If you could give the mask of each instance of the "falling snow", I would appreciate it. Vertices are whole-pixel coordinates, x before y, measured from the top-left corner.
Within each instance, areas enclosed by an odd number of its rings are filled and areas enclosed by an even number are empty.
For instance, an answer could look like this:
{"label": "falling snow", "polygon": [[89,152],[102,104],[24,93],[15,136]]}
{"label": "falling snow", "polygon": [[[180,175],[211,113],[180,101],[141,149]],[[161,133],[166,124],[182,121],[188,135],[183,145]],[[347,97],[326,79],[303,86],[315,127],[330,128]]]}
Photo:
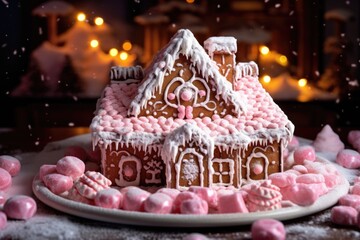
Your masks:
{"label": "falling snow", "polygon": [[6,0],[5,0],[2,0],[2,1],[6,6],[7,8],[9,4]]}
{"label": "falling snow", "polygon": [[280,8],[281,6],[281,4],[277,3],[279,4],[275,4],[275,8]]}
{"label": "falling snow", "polygon": [[292,51],[292,54],[296,56],[297,56],[297,52],[296,51]]}
{"label": "falling snow", "polygon": [[17,50],[14,50],[13,53],[13,55],[17,55]]}
{"label": "falling snow", "polygon": [[43,31],[41,27],[39,27],[38,31],[40,36],[41,35],[43,34]]}
{"label": "falling snow", "polygon": [[73,127],[75,126],[75,123],[71,122],[70,123],[69,121],[68,126]]}

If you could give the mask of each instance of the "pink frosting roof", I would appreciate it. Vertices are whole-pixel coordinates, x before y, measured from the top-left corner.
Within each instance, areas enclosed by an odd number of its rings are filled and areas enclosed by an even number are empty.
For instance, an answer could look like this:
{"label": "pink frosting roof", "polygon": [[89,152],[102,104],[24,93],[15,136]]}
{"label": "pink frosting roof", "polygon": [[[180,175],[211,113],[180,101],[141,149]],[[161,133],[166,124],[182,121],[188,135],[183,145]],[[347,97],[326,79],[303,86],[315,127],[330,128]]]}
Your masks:
{"label": "pink frosting roof", "polygon": [[194,124],[214,138],[216,143],[247,145],[251,141],[276,140],[283,138],[289,141],[292,136],[294,127],[280,108],[274,103],[272,98],[264,89],[259,82],[257,77],[247,76],[237,80],[235,87],[237,92],[242,99],[246,99],[247,107],[247,111],[242,113],[239,117],[228,115],[222,118],[218,115],[208,117],[189,119],[183,119],[147,116],[133,117],[127,117],[127,111],[132,99],[137,94],[138,84],[133,84],[113,83],[106,87],[101,98],[98,102],[96,114],[91,125],[95,144],[100,141],[109,145],[112,141],[126,143],[131,142],[134,144],[154,144],[162,142],[168,134],[186,123]]}

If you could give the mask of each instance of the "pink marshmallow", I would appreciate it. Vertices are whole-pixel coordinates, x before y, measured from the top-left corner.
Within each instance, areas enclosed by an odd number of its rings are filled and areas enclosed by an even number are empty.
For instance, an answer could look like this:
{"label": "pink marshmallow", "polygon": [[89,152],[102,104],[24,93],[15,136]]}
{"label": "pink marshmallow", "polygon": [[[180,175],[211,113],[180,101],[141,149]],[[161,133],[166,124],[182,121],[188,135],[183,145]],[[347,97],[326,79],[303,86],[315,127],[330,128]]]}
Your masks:
{"label": "pink marshmallow", "polygon": [[339,203],[340,205],[352,207],[356,209],[359,207],[360,203],[360,195],[348,194],[339,199]]}
{"label": "pink marshmallow", "polygon": [[348,225],[352,226],[353,225],[357,225],[357,218],[358,214],[357,210],[352,207],[348,206],[336,206],[331,209],[331,221],[336,224],[343,225]]}
{"label": "pink marshmallow", "polygon": [[39,170],[39,177],[42,182],[44,177],[45,176],[52,173],[57,173],[56,169],[56,165],[50,165],[44,164],[46,165],[42,165]]}
{"label": "pink marshmallow", "polygon": [[67,156],[62,158],[57,162],[56,167],[57,172],[64,175],[72,177],[73,179],[74,180],[78,178],[82,175],[84,174],[85,169],[85,165],[83,161],[76,157],[71,156]]}
{"label": "pink marshmallow", "polygon": [[176,213],[180,213],[180,208],[181,202],[182,202],[188,199],[193,199],[193,198],[197,199],[200,198],[200,197],[196,195],[196,194],[192,192],[184,191],[185,192],[180,192],[175,199],[173,205],[173,212]]}
{"label": "pink marshmallow", "polygon": [[359,183],[355,183],[351,188],[350,193],[356,195],[360,195],[360,184]]}
{"label": "pink marshmallow", "polygon": [[217,192],[213,189],[205,187],[195,186],[191,186],[188,191],[191,192],[193,192],[208,203],[209,207],[214,208],[218,207],[217,206],[218,202]]}
{"label": "pink marshmallow", "polygon": [[221,195],[218,200],[218,209],[219,213],[247,213],[249,212],[246,206],[242,195],[240,192],[235,192],[237,193]]}
{"label": "pink marshmallow", "polygon": [[12,184],[12,179],[10,173],[4,169],[0,168],[0,191],[4,191],[8,189]]}
{"label": "pink marshmallow", "polygon": [[173,199],[168,195],[164,193],[160,193],[159,192],[152,194],[145,200],[144,205],[144,210],[147,212],[161,214],[166,214],[171,212],[172,210]]}
{"label": "pink marshmallow", "polygon": [[315,150],[312,146],[306,145],[305,146],[301,146],[294,150],[294,160],[295,164],[303,165],[301,164],[303,164],[305,160],[311,161],[315,161],[316,157]]}
{"label": "pink marshmallow", "polygon": [[336,174],[323,174],[325,181],[326,186],[331,189],[331,188],[335,187],[335,186],[340,184],[342,180],[341,176],[340,176]]}
{"label": "pink marshmallow", "polygon": [[51,173],[53,174],[49,174],[43,177],[43,180],[46,187],[48,187],[51,192],[58,195],[66,191],[70,190],[73,185],[73,181],[71,177],[56,173]]}
{"label": "pink marshmallow", "polygon": [[146,199],[150,196],[150,193],[146,191],[139,188],[133,187],[134,188],[129,188],[124,195],[123,209],[125,210],[132,211],[144,211],[144,203]]}
{"label": "pink marshmallow", "polygon": [[292,169],[301,173],[301,174],[305,174],[308,173],[308,170],[305,166],[301,165],[294,165],[292,168]]}
{"label": "pink marshmallow", "polygon": [[6,214],[8,218],[23,220],[25,220],[30,218],[36,213],[37,207],[36,203],[33,198],[23,195],[17,195],[12,197],[11,197],[6,201],[4,205],[3,210]]}
{"label": "pink marshmallow", "polygon": [[1,211],[0,212],[0,230],[4,229],[6,227],[7,223],[7,217],[5,213]]}
{"label": "pink marshmallow", "polygon": [[208,212],[208,205],[206,201],[200,198],[194,198],[190,199],[187,199],[181,202],[180,207],[180,213],[183,214],[191,214],[206,215]]}
{"label": "pink marshmallow", "polygon": [[170,196],[174,201],[175,199],[178,195],[181,192],[177,189],[167,188],[160,188],[160,189],[156,191],[159,193],[163,193],[169,196]]}
{"label": "pink marshmallow", "polygon": [[296,179],[297,175],[294,174],[289,172],[282,172],[277,173],[274,173],[269,176],[268,179],[271,180],[272,184],[275,185],[280,188],[286,187],[290,185],[292,185],[296,183]]}
{"label": "pink marshmallow", "polygon": [[283,173],[289,173],[294,175],[297,176],[301,175],[301,173],[300,172],[293,169],[288,169],[290,170],[287,170]]}
{"label": "pink marshmallow", "polygon": [[4,155],[0,156],[0,168],[2,168],[9,172],[9,173],[12,177],[17,175],[19,173],[21,168],[21,164],[19,160],[14,157],[7,155]]}
{"label": "pink marshmallow", "polygon": [[311,205],[318,199],[319,195],[312,187],[310,184],[306,184],[298,183],[283,189],[283,191],[282,192],[287,200],[289,200],[294,203],[300,206],[307,206]]}
{"label": "pink marshmallow", "polygon": [[355,169],[360,167],[360,154],[356,151],[349,149],[345,149],[340,151],[339,151],[336,157],[336,162],[340,165],[346,168]]}
{"label": "pink marshmallow", "polygon": [[273,219],[259,219],[254,222],[251,227],[251,236],[253,240],[285,240],[286,238],[286,232],[284,226],[280,221]]}
{"label": "pink marshmallow", "polygon": [[76,157],[84,161],[86,160],[88,155],[87,154],[86,150],[83,147],[79,146],[70,146],[65,149],[64,156],[71,156]]}
{"label": "pink marshmallow", "polygon": [[113,188],[109,188],[98,191],[97,193],[94,200],[95,205],[98,206],[105,208],[114,209],[118,209],[122,207],[123,201],[123,196],[120,191],[117,190]]}
{"label": "pink marshmallow", "polygon": [[324,183],[325,181],[325,180],[324,176],[320,174],[308,173],[309,174],[304,174],[297,177],[296,180],[297,183],[303,183],[307,184],[316,183]]}

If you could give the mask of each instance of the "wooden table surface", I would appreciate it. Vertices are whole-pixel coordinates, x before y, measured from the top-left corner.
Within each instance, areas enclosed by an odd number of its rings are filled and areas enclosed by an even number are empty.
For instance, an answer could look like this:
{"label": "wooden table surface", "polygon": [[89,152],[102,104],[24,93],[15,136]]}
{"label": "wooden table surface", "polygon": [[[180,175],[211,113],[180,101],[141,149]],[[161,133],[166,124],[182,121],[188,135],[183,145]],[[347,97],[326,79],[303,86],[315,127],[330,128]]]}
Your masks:
{"label": "wooden table surface", "polygon": [[[184,229],[178,228],[156,228],[133,226],[128,226],[94,221],[72,216],[52,209],[44,204],[38,202],[40,211],[45,211],[58,217],[65,217],[71,226],[81,229],[79,235],[83,239],[129,239],[182,239],[190,233],[196,232],[201,233],[211,239],[251,239],[250,226],[211,228]],[[49,142],[55,141],[82,134],[89,133],[89,128],[85,127],[67,127],[69,128],[17,129],[0,129],[0,154],[11,154],[32,151],[40,151]],[[287,232],[287,239],[360,239],[359,227],[344,227],[332,224],[330,220],[330,208],[315,214],[297,219],[284,222]],[[320,128],[297,128],[294,135],[310,139],[314,139]],[[347,133],[352,129],[348,128],[343,128],[339,129],[334,129],[341,137],[343,141],[346,141]]]}

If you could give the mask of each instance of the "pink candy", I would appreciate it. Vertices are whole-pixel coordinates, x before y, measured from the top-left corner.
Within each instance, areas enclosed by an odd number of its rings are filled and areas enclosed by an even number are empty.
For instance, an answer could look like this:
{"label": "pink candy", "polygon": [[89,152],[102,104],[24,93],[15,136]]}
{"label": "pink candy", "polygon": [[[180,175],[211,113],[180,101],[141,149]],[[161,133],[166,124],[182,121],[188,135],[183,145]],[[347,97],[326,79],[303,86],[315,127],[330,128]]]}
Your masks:
{"label": "pink candy", "polygon": [[73,180],[77,179],[79,177],[84,174],[85,169],[85,165],[83,161],[76,157],[71,156],[67,156],[62,158],[57,162],[56,167],[57,172],[64,175],[69,176],[73,178]]}
{"label": "pink candy", "polygon": [[170,196],[163,193],[161,193],[157,192],[157,193],[152,194],[145,200],[144,205],[144,210],[147,212],[161,214],[166,214],[171,212],[172,210],[173,200]]}
{"label": "pink candy", "polygon": [[249,212],[246,206],[243,198],[241,193],[239,192],[235,192],[237,193],[227,194],[221,195],[218,200],[218,209],[219,213],[247,213]]}
{"label": "pink candy", "polygon": [[300,206],[307,206],[311,205],[318,199],[319,195],[319,193],[314,189],[313,189],[311,184],[308,184],[298,183],[296,184],[288,187],[284,190],[281,192],[284,194],[284,198],[285,198],[296,204]]}
{"label": "pink candy", "polygon": [[185,214],[195,214],[204,215],[208,213],[208,205],[206,201],[200,198],[193,198],[191,199],[187,199],[181,202],[180,205],[180,213]]}
{"label": "pink candy", "polygon": [[322,130],[318,133],[313,143],[314,144],[312,144],[316,151],[321,152],[331,152],[336,154],[340,151],[344,149],[344,143],[340,140],[339,136],[335,133],[329,125],[325,125]]}
{"label": "pink candy", "polygon": [[331,221],[334,223],[342,225],[356,225],[357,223],[357,218],[358,214],[357,210],[352,207],[348,206],[335,206],[337,207],[333,207],[331,211]]}
{"label": "pink candy", "polygon": [[269,176],[269,180],[271,180],[272,184],[273,184],[280,188],[283,188],[296,183],[296,177],[298,176],[292,173],[286,172],[281,173],[281,172],[279,173],[274,173]]}
{"label": "pink candy", "polygon": [[7,217],[5,213],[1,211],[0,212],[0,230],[4,229],[6,227],[7,221]]}
{"label": "pink candy", "polygon": [[286,234],[284,226],[281,222],[274,219],[259,219],[261,220],[257,220],[252,224],[251,231],[251,235],[253,240],[285,240],[286,238]]}
{"label": "pink candy", "polygon": [[122,207],[123,201],[123,196],[120,191],[117,190],[112,188],[108,188],[98,191],[97,193],[94,200],[96,206],[98,206],[111,209],[117,209]]}
{"label": "pink candy", "polygon": [[301,146],[296,149],[295,148],[294,155],[294,160],[295,164],[303,164],[305,160],[311,161],[315,161],[316,157],[315,151],[313,147],[308,145],[304,145],[306,146]]}
{"label": "pink candy", "polygon": [[45,176],[52,173],[57,173],[56,169],[56,165],[50,165],[44,164],[46,165],[42,165],[39,170],[39,176],[40,180],[44,181],[43,180],[44,176]]}
{"label": "pink candy", "polygon": [[339,204],[344,206],[348,206],[352,207],[356,209],[360,206],[360,195],[348,194],[339,199]]}
{"label": "pink candy", "polygon": [[49,188],[51,192],[52,192],[55,194],[60,194],[66,191],[70,190],[70,189],[73,185],[73,181],[71,177],[60,174],[54,173],[50,174],[49,174],[43,177],[43,179],[45,186]]}
{"label": "pink candy", "polygon": [[325,179],[323,175],[319,174],[310,173],[308,174],[304,174],[297,177],[296,180],[297,183],[303,183],[307,184],[318,183],[324,183],[325,181]]}
{"label": "pink candy", "polygon": [[10,187],[12,183],[12,179],[10,174],[9,173],[9,172],[4,169],[0,168],[0,191],[2,191],[6,190]]}
{"label": "pink candy", "polygon": [[12,197],[11,197],[5,202],[4,207],[3,209],[9,219],[10,218],[14,219],[25,220],[31,218],[35,213],[37,209],[36,203],[33,198],[23,195],[17,195]]}
{"label": "pink candy", "polygon": [[20,161],[17,159],[11,156],[6,155],[2,155],[1,157],[0,155],[0,168],[2,168],[9,172],[9,173],[11,176],[15,176],[20,172],[21,166]]}
{"label": "pink candy", "polygon": [[131,187],[125,192],[124,197],[123,208],[124,210],[133,211],[144,211],[144,203],[146,199],[150,196],[150,193],[146,191],[139,188],[133,187]]}
{"label": "pink candy", "polygon": [[180,192],[178,189],[166,188],[160,188],[157,192],[159,193],[163,193],[169,196],[170,196],[174,201],[176,197],[177,197]]}
{"label": "pink candy", "polygon": [[217,193],[214,189],[203,187],[195,186],[191,186],[188,191],[191,192],[193,192],[208,203],[209,207],[216,208],[218,203]]}
{"label": "pink candy", "polygon": [[340,151],[339,151],[336,157],[336,162],[340,165],[346,168],[354,169],[360,167],[360,154],[356,151],[349,149],[345,149]]}

